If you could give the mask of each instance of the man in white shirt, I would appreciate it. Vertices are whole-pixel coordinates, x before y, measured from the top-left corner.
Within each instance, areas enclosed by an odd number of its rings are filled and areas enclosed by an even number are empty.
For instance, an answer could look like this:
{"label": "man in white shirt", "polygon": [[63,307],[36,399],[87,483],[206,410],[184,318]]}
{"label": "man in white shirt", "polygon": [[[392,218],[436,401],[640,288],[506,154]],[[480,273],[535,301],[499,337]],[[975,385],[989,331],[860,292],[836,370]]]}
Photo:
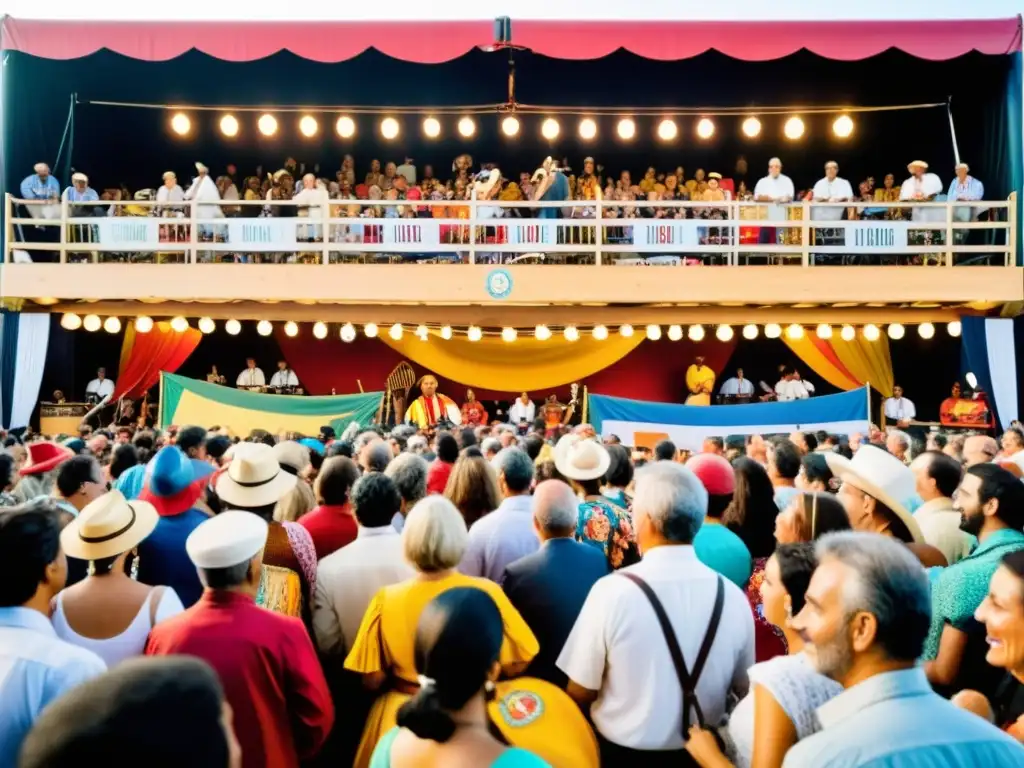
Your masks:
{"label": "man in white shirt", "polygon": [[[925,161],[915,160],[908,165],[908,171],[912,174],[901,186],[900,201],[928,202],[933,201],[936,196],[944,192],[942,183],[937,174],[927,173],[928,165]],[[912,221],[943,222],[947,219],[945,211],[942,207],[919,207],[915,206],[912,210]]]}
{"label": "man in white shirt", "polygon": [[163,183],[157,191],[156,201],[161,204],[156,209],[157,215],[161,215],[168,216],[183,210],[182,206],[174,206],[169,204],[176,203],[180,203],[184,201],[184,192],[178,184],[176,174],[172,171],[166,171],[162,177]]}
{"label": "man in white shirt", "polygon": [[567,692],[585,709],[589,708],[601,746],[602,764],[652,766],[688,764],[682,750],[690,725],[699,724],[694,706],[683,712],[683,693],[665,636],[646,590],[631,577],[639,577],[663,606],[689,675],[718,613],[719,621],[694,689],[706,728],[715,728],[722,722],[730,692],[742,697],[748,688],[747,669],[754,663],[754,632],[752,614],[743,591],[697,560],[692,543],[707,513],[708,493],[692,471],[675,462],[656,462],[638,474],[633,509],[636,536],[643,560],[595,582],[556,664],[569,678]]}
{"label": "man in white shirt", "polygon": [[509,409],[509,423],[513,425],[518,425],[524,421],[529,425],[533,423],[536,415],[536,411],[535,404],[531,401],[527,392],[522,392],[520,396]]}
{"label": "man in white shirt", "polygon": [[97,369],[97,377],[89,382],[86,389],[86,397],[87,401],[91,401],[91,396],[95,397],[98,404],[104,404],[108,402],[115,390],[115,381],[106,378],[106,369],[102,367]]}
{"label": "man in white shirt", "polygon": [[397,167],[396,174],[405,178],[411,186],[417,184],[417,170],[412,157],[405,157],[403,163]]}
{"label": "man in white shirt", "polygon": [[1001,440],[1002,455],[1008,460],[1013,462],[1019,466],[1024,472],[1024,432],[1019,426],[1011,425],[1003,434]]}
{"label": "man in white shirt", "polygon": [[[851,201],[854,196],[852,188],[848,180],[838,177],[838,163],[831,160],[825,164],[825,177],[819,180],[815,185],[812,192],[814,202],[830,203]],[[832,207],[813,207],[811,219],[821,221],[838,221],[842,219],[844,208],[839,206]]]}
{"label": "man in white shirt", "polygon": [[785,402],[809,398],[809,392],[806,385],[799,377],[795,369],[787,366],[783,370],[782,377],[776,385],[775,390],[778,402]]}
{"label": "man in white shirt", "polygon": [[927,451],[915,458],[909,466],[915,477],[915,490],[924,503],[912,513],[921,531],[926,543],[939,549],[945,557],[948,565],[952,565],[969,555],[976,541],[972,536],[961,529],[961,514],[954,509],[952,497],[959,485],[962,472],[960,464],[952,458],[938,451]]}
{"label": "man in white shirt", "polygon": [[[221,198],[220,193],[214,181],[209,175],[209,168],[200,162],[195,162],[197,174],[190,187],[184,194],[185,200],[194,200],[199,203],[196,207],[195,216],[200,220],[204,219],[223,218],[223,213],[219,204]],[[200,234],[208,237],[212,237],[215,225],[202,223],[199,227]]]}
{"label": "man in white shirt", "polygon": [[[302,176],[302,186],[292,199],[297,205],[296,206],[298,216],[320,221],[324,214],[324,205],[329,201],[329,195],[327,189],[319,184],[314,174],[309,173]],[[315,241],[320,239],[322,231],[321,224],[303,225],[298,231],[298,236],[301,241]]]}
{"label": "man in white shirt", "polygon": [[733,397],[742,396],[752,396],[754,393],[754,387],[752,382],[744,378],[744,372],[742,368],[737,368],[735,376],[728,379],[724,382],[720,390],[720,395]]}
{"label": "man in white shirt", "polygon": [[402,500],[395,483],[385,473],[367,473],[355,483],[351,492],[353,510],[359,525],[357,539],[322,559],[317,570],[317,579],[313,602],[313,628],[318,649],[324,657],[337,661],[339,669],[350,649],[364,615],[373,598],[381,588],[414,577],[415,571],[404,559],[400,533],[392,526],[392,519],[399,514]]}
{"label": "man in white shirt", "polygon": [[890,422],[901,428],[908,426],[910,421],[916,419],[916,409],[914,403],[903,396],[904,392],[902,386],[897,385],[893,386],[893,395],[885,400],[883,404],[883,411],[887,422]]}
{"label": "man in white shirt", "polygon": [[755,186],[754,197],[756,201],[780,204],[792,201],[795,195],[794,185],[790,178],[781,173],[782,163],[778,157],[772,157],[768,165],[768,175],[760,179]]}
{"label": "man in white shirt", "polygon": [[263,371],[257,367],[253,358],[246,358],[246,368],[237,376],[236,383],[236,387],[260,387],[265,385],[265,377]]}
{"label": "man in white shirt", "polygon": [[273,375],[270,382],[270,386],[279,388],[290,387],[299,387],[299,382],[294,371],[289,368],[286,361],[282,360],[278,362],[278,369]]}

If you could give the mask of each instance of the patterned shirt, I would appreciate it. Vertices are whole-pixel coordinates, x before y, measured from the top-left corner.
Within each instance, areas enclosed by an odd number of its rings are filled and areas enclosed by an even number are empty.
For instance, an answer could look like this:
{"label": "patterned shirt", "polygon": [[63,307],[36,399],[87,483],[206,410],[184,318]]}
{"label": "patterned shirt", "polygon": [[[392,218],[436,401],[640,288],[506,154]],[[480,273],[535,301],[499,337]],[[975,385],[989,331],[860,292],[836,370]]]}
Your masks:
{"label": "patterned shirt", "polygon": [[20,188],[22,199],[31,200],[43,200],[58,199],[61,193],[59,183],[55,177],[48,175],[44,181],[38,174],[32,174],[24,179],[21,183]]}
{"label": "patterned shirt", "polygon": [[626,510],[602,499],[588,498],[579,504],[577,529],[575,537],[577,541],[600,548],[606,556],[612,569],[630,565],[640,561],[639,553],[635,539],[635,533],[630,513]]}

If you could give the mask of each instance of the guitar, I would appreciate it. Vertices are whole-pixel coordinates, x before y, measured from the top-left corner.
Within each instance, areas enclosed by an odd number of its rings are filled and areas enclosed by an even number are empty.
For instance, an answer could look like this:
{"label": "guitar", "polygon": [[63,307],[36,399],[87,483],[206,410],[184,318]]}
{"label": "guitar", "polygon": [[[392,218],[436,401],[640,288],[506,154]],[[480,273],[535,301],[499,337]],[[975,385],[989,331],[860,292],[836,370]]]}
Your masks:
{"label": "guitar", "polygon": [[578,400],[579,387],[578,383],[573,383],[570,388],[571,394],[570,402],[565,411],[562,422],[563,425],[568,424],[572,417],[573,417]]}

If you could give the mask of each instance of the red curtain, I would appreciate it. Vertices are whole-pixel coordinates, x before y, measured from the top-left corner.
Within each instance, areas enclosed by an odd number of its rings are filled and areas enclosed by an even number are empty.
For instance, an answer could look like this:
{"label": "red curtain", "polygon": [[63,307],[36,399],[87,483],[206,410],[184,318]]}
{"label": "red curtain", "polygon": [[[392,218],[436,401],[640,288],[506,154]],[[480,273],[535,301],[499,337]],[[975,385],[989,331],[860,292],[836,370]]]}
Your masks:
{"label": "red curtain", "polygon": [[[590,392],[645,400],[682,403],[686,398],[685,371],[699,353],[706,358],[705,362],[720,378],[736,346],[736,336],[727,343],[710,337],[699,343],[662,339],[656,342],[646,341],[620,360],[583,381]],[[276,337],[285,358],[296,373],[308,393],[316,395],[330,394],[333,387],[339,395],[358,392],[360,382],[365,392],[385,390],[387,376],[404,358],[381,340],[359,335],[354,342],[346,344],[337,339],[316,340],[307,325],[302,325],[298,337],[291,338],[278,331]],[[466,387],[437,376],[440,390],[458,402],[462,401]],[[519,393],[474,389],[480,401],[507,400]],[[569,385],[553,390],[565,403],[569,395]],[[418,376],[433,372],[412,364]]]}
{"label": "red curtain", "polygon": [[136,333],[130,352],[119,375],[112,401],[122,397],[139,398],[158,382],[161,371],[173,373],[181,366],[198,345],[203,334],[192,327],[183,333],[172,330],[168,322],[157,322],[149,333]]}

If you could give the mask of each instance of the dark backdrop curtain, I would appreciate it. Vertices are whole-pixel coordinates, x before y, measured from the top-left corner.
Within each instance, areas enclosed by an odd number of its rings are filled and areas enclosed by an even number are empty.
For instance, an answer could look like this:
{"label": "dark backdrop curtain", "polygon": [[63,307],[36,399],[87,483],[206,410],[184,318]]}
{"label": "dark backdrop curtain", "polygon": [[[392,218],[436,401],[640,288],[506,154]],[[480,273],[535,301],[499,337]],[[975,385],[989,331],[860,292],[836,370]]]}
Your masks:
{"label": "dark backdrop curtain", "polygon": [[0,313],[3,322],[0,328],[0,392],[2,396],[0,418],[3,425],[10,425],[13,404],[15,376],[18,354],[18,344],[20,313],[2,309]]}

